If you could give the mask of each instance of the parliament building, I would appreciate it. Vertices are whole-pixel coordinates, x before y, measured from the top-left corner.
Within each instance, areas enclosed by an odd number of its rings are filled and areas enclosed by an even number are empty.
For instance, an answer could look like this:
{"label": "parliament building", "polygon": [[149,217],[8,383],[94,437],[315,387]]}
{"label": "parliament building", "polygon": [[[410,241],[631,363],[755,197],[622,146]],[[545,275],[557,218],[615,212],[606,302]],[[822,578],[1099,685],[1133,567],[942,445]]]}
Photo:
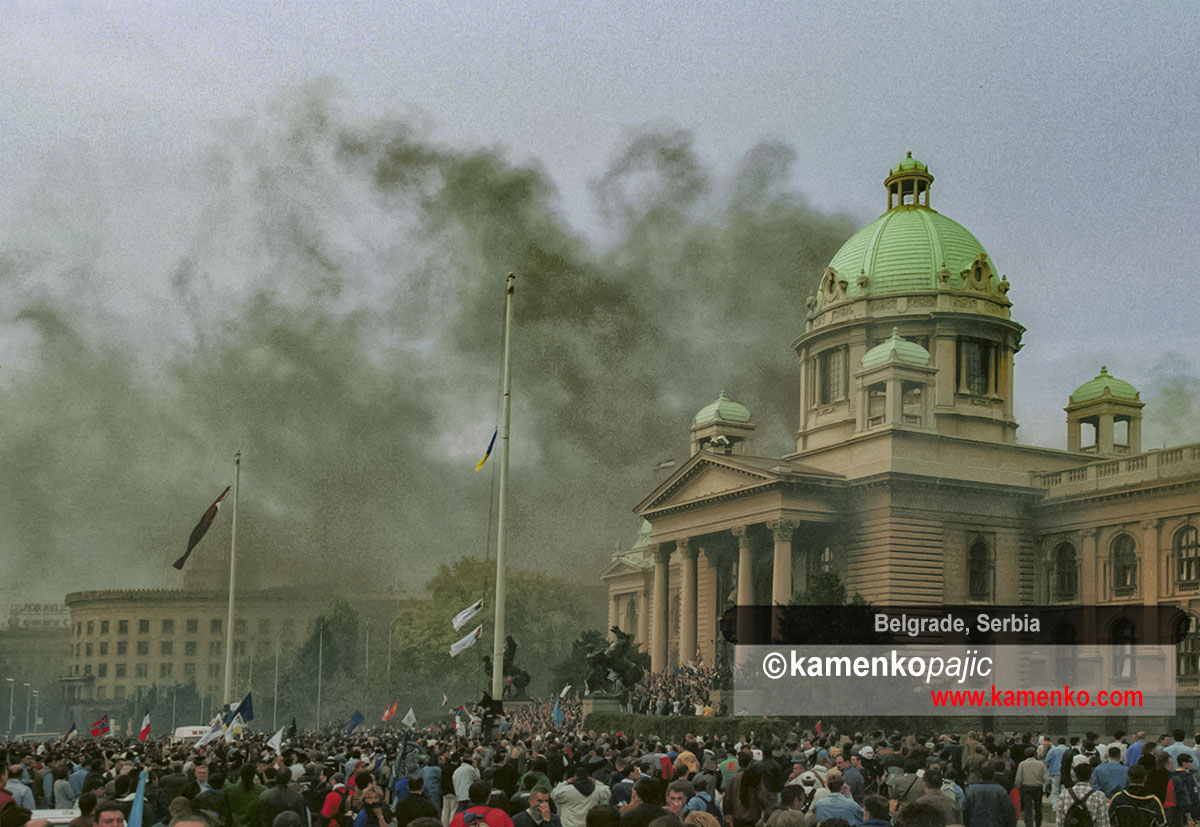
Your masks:
{"label": "parliament building", "polygon": [[[825,268],[793,344],[802,396],[792,453],[778,457],[756,454],[754,415],[724,393],[697,413],[690,426],[690,456],[634,509],[644,522],[635,545],[616,554],[603,576],[609,590],[609,623],[635,635],[658,669],[717,657],[720,615],[731,605],[788,604],[820,572],[836,572],[848,592],[878,606],[985,605],[1178,606],[1189,614],[1176,655],[1181,696],[1196,694],[1200,670],[1200,496],[1200,444],[1144,451],[1140,440],[1143,405],[1137,390],[1101,365],[1094,377],[1064,377],[1065,437],[1061,450],[1020,444],[1013,412],[1013,362],[1026,330],[1013,318],[1008,282],[971,232],[931,207],[932,173],[909,153],[884,179],[887,210],[848,239]],[[1105,631],[1112,642],[1134,643],[1149,637],[1136,612],[1126,612]]]}

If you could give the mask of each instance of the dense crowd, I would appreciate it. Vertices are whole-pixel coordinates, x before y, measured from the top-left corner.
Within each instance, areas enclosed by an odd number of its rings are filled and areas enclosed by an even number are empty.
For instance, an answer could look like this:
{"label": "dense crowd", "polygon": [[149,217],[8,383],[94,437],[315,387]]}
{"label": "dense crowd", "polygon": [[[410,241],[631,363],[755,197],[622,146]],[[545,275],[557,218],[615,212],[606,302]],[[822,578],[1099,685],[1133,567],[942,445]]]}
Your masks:
{"label": "dense crowd", "polygon": [[634,688],[631,694],[632,711],[639,714],[660,715],[708,716],[725,714],[718,703],[715,707],[711,702],[713,690],[719,686],[720,674],[717,669],[702,667],[684,667],[669,671],[654,673],[648,672]]}
{"label": "dense crowd", "polygon": [[734,740],[687,735],[671,743],[649,734],[581,730],[577,699],[546,699],[516,710],[492,738],[461,724],[465,717],[484,725],[483,709],[450,718],[424,730],[299,733],[274,750],[261,733],[201,746],[187,742],[108,739],[7,745],[0,792],[0,827],[46,827],[37,810],[65,810],[71,827],[123,827],[138,804],[142,827],[666,827],[848,827],[856,825],[911,827],[1016,827],[1056,823],[1061,827],[1158,827],[1192,825],[1200,816],[1194,740],[1179,731],[1154,737],[1141,733],[1054,738],[1016,734],[841,733],[820,727]]}

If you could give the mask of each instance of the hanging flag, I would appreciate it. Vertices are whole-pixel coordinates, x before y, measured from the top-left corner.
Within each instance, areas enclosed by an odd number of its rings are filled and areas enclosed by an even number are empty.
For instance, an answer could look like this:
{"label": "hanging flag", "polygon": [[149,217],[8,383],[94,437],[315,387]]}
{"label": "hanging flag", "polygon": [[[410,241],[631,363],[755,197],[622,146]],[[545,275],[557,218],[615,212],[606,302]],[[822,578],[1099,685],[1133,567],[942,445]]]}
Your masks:
{"label": "hanging flag", "polygon": [[479,471],[483,466],[489,457],[493,450],[498,431],[498,427],[494,431],[488,446],[484,454],[475,467],[475,471]]}
{"label": "hanging flag", "polygon": [[459,630],[482,609],[483,600],[481,599],[459,612],[452,620],[454,630]]}
{"label": "hanging flag", "polygon": [[360,711],[356,711],[351,717],[348,723],[346,732],[349,734],[353,732],[357,727],[363,723],[365,719]]}
{"label": "hanging flag", "polygon": [[140,729],[138,737],[139,742],[144,742],[149,738],[151,726],[150,723],[150,715],[148,712],[145,716]]}
{"label": "hanging flag", "polygon": [[450,653],[451,657],[456,656],[474,644],[482,635],[482,625],[479,625],[470,633],[453,644],[450,649]]}
{"label": "hanging flag", "polygon": [[273,749],[277,754],[281,754],[282,742],[285,728],[281,728],[267,743],[267,747]]}
{"label": "hanging flag", "polygon": [[444,709],[448,703],[448,697],[444,691],[440,708]]}
{"label": "hanging flag", "polygon": [[668,459],[658,463],[654,468],[654,472],[666,470],[675,467],[676,463],[674,459]]}
{"label": "hanging flag", "polygon": [[572,686],[571,684],[566,684],[560,693],[559,698],[565,698]]}
{"label": "hanging flag", "polygon": [[148,769],[144,769],[140,772],[135,795],[127,823],[127,827],[142,827],[145,802],[145,791],[148,775]]}
{"label": "hanging flag", "polygon": [[205,535],[216,517],[220,503],[232,488],[228,486],[204,513],[190,535],[186,551],[172,566],[181,571],[192,551]]}
{"label": "hanging flag", "polygon": [[461,707],[455,712],[454,727],[455,735],[462,735],[463,733],[464,724],[462,718],[463,709]]}
{"label": "hanging flag", "polygon": [[90,733],[94,738],[99,738],[110,732],[109,718],[106,713],[90,727]]}
{"label": "hanging flag", "polygon": [[68,741],[72,738],[77,734],[77,730],[76,723],[73,721],[70,726],[64,734],[61,739],[64,743]]}
{"label": "hanging flag", "polygon": [[413,709],[411,706],[410,708],[402,720],[403,724],[411,728],[414,728],[417,722]]}
{"label": "hanging flag", "polygon": [[396,714],[398,706],[398,701],[394,701],[384,712],[381,719],[383,721],[388,721]]}
{"label": "hanging flag", "polygon": [[552,715],[553,722],[556,727],[562,727],[565,720],[565,716],[561,709],[560,700],[556,699]]}
{"label": "hanging flag", "polygon": [[241,717],[243,724],[254,719],[252,703],[252,693],[248,692],[244,699],[237,704],[233,705],[225,716],[225,726],[232,726],[235,717]]}

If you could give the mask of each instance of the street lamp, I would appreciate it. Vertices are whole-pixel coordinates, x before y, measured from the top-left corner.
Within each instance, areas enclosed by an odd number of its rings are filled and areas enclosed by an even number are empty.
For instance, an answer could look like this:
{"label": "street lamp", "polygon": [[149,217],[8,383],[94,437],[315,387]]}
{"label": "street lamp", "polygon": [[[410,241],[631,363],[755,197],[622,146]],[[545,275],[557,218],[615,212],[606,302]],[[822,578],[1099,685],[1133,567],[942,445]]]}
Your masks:
{"label": "street lamp", "polygon": [[320,731],[323,669],[323,642],[324,620],[320,619],[318,622],[319,628],[318,670],[317,696],[316,719],[316,724],[318,732]]}
{"label": "street lamp", "polygon": [[31,694],[31,683],[27,682],[23,684],[27,691],[27,699],[26,712],[25,727],[26,733],[31,732],[30,725]]}
{"label": "street lamp", "polygon": [[10,706],[8,720],[6,740],[11,741],[13,721],[14,719],[13,707],[16,678],[9,677],[5,679],[10,685]]}

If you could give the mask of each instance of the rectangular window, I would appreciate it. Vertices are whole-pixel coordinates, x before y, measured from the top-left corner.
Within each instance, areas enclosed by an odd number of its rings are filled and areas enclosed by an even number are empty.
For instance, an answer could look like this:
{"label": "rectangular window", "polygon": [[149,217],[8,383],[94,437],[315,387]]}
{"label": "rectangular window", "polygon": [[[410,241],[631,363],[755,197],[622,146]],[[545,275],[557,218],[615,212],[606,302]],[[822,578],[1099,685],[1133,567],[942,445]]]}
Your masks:
{"label": "rectangular window", "polygon": [[135,676],[138,678],[145,678],[148,674],[148,665],[145,663],[137,663],[135,666]]}
{"label": "rectangular window", "polygon": [[198,619],[188,619],[186,622],[186,627],[187,633],[192,634],[198,633]]}
{"label": "rectangular window", "polygon": [[142,619],[138,621],[138,634],[148,634],[150,629],[150,625],[149,620]]}
{"label": "rectangular window", "polygon": [[220,665],[217,663],[210,663],[207,668],[208,676],[214,678],[219,677],[220,671]]}
{"label": "rectangular window", "polygon": [[959,391],[968,394],[982,396],[992,393],[994,376],[993,364],[995,349],[994,344],[987,341],[963,338],[959,340]]}
{"label": "rectangular window", "polygon": [[97,666],[97,677],[106,677],[108,664],[106,663],[102,663]]}
{"label": "rectangular window", "polygon": [[828,405],[843,399],[846,393],[845,386],[845,373],[844,368],[845,352],[844,348],[832,348],[818,354],[818,378],[819,384],[817,402],[822,405]]}
{"label": "rectangular window", "polygon": [[86,626],[87,624],[87,635],[94,635],[94,621],[88,620]]}
{"label": "rectangular window", "polygon": [[137,641],[137,655],[142,656],[148,656],[149,652],[149,641]]}
{"label": "rectangular window", "polygon": [[76,643],[74,649],[74,656],[78,659],[81,655],[81,644]]}
{"label": "rectangular window", "polygon": [[222,621],[219,619],[212,619],[210,622],[210,633],[216,635],[221,634],[222,628]]}
{"label": "rectangular window", "polygon": [[266,636],[270,634],[271,622],[269,618],[259,619],[258,626],[258,634],[261,636]]}
{"label": "rectangular window", "polygon": [[127,635],[129,630],[129,624],[128,620],[118,620],[118,635]]}
{"label": "rectangular window", "polygon": [[100,635],[108,635],[110,630],[110,621],[106,620],[102,620],[100,623]]}
{"label": "rectangular window", "polygon": [[185,648],[184,652],[185,656],[192,656],[196,655],[197,651],[197,641],[186,641],[185,644]]}
{"label": "rectangular window", "polygon": [[89,642],[85,644],[85,655],[90,658],[93,654],[93,644]]}
{"label": "rectangular window", "polygon": [[117,663],[115,666],[115,677],[122,678],[126,677],[127,669],[127,664],[123,663]]}
{"label": "rectangular window", "polygon": [[80,637],[82,633],[82,625],[80,622],[76,622],[75,627],[75,636]]}
{"label": "rectangular window", "polygon": [[222,645],[220,640],[209,641],[209,656],[221,656]]}
{"label": "rectangular window", "polygon": [[169,656],[173,654],[173,643],[170,641],[162,641],[161,644],[161,656]]}
{"label": "rectangular window", "polygon": [[84,666],[84,675],[88,675],[88,676],[92,675],[92,664],[88,664]]}
{"label": "rectangular window", "polygon": [[114,701],[124,701],[126,697],[126,685],[116,685],[114,688]]}
{"label": "rectangular window", "polygon": [[234,642],[234,656],[245,656],[245,641],[238,640]]}
{"label": "rectangular window", "polygon": [[167,662],[160,664],[159,673],[159,679],[172,678],[173,668],[173,663]]}
{"label": "rectangular window", "polygon": [[174,619],[165,619],[161,621],[162,635],[174,635]]}
{"label": "rectangular window", "polygon": [[128,644],[126,641],[119,641],[117,644],[117,653],[119,656],[123,656],[127,654]]}
{"label": "rectangular window", "polygon": [[234,629],[235,634],[244,635],[247,627],[247,623],[245,619],[236,619]]}
{"label": "rectangular window", "polygon": [[187,678],[194,678],[196,674],[196,663],[184,663],[184,676]]}
{"label": "rectangular window", "polygon": [[99,645],[99,653],[102,657],[108,655],[109,651],[109,646],[108,642],[100,642]]}
{"label": "rectangular window", "polygon": [[102,685],[96,687],[96,700],[107,700],[107,687]]}

